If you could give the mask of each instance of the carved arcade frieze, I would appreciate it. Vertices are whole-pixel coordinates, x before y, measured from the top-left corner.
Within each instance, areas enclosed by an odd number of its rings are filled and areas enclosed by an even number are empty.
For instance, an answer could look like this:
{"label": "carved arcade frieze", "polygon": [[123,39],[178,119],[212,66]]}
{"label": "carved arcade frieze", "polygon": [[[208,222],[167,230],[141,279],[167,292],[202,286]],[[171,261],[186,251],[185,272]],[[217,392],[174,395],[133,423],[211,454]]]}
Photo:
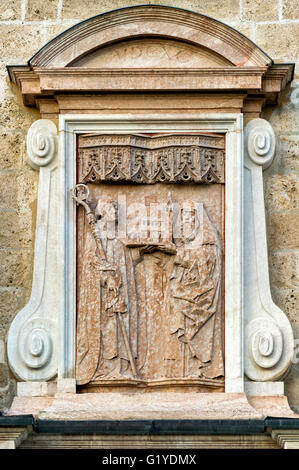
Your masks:
{"label": "carved arcade frieze", "polygon": [[201,135],[181,135],[145,136],[133,135],[88,135],[79,137],[79,181],[83,183],[89,182],[94,183],[103,181],[128,182],[151,184],[158,182],[181,183],[189,182],[202,183],[217,183],[224,182],[224,140],[223,136]]}

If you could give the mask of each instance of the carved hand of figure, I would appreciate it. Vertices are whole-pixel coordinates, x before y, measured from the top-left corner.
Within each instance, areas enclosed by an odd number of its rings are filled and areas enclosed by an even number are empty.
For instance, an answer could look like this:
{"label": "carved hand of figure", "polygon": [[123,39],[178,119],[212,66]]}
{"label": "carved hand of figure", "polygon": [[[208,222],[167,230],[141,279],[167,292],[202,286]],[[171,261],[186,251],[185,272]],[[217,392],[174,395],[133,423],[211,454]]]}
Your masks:
{"label": "carved hand of figure", "polygon": [[200,328],[203,324],[204,323],[200,318],[196,318],[194,321],[194,325],[192,326],[197,326],[195,327]]}
{"label": "carved hand of figure", "polygon": [[206,287],[205,289],[202,289],[202,291],[194,297],[194,301],[199,305],[197,306],[202,306],[209,303],[211,300],[208,296],[204,294],[209,294],[209,292],[213,293],[212,292],[215,286],[215,285],[214,281],[213,283],[210,282]]}
{"label": "carved hand of figure", "polygon": [[106,282],[106,285],[109,293],[113,293],[115,297],[118,297],[119,293],[119,287],[113,283],[111,279],[108,279],[108,282]]}
{"label": "carved hand of figure", "polygon": [[98,257],[95,254],[89,261],[89,263],[88,263],[90,267],[97,271],[99,271],[100,270],[99,265],[100,264],[99,261]]}
{"label": "carved hand of figure", "polygon": [[140,253],[141,255],[146,254],[153,253],[157,251],[164,253],[173,255],[176,254],[176,249],[174,245],[173,246],[169,244],[160,243],[154,244],[156,243],[151,243],[146,245],[140,249]]}
{"label": "carved hand of figure", "polygon": [[113,270],[110,264],[105,261],[107,260],[99,258],[98,256],[94,256],[90,261],[89,264],[91,267],[95,269],[95,271],[100,272],[113,271]]}
{"label": "carved hand of figure", "polygon": [[177,255],[174,259],[174,265],[181,266],[185,268],[189,268],[190,266],[190,262],[185,260],[182,258],[178,256]]}

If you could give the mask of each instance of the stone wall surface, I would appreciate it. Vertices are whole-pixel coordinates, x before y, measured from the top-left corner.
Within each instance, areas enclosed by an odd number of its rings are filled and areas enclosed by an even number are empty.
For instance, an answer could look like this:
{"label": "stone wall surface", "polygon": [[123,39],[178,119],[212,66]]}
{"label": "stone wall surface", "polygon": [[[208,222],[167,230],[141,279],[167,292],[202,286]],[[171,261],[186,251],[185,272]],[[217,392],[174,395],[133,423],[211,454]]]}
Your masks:
{"label": "stone wall surface", "polygon": [[[8,369],[5,346],[9,325],[16,314],[28,301],[31,290],[38,175],[28,164],[26,159],[25,142],[27,131],[33,121],[39,117],[38,111],[23,106],[19,91],[9,83],[5,67],[9,64],[23,64],[46,42],[72,25],[91,16],[113,9],[147,3],[136,0],[49,0],[45,2],[38,0],[2,0],[0,6],[0,213],[0,410],[8,408],[15,393],[15,380]],[[272,294],[275,302],[286,313],[293,325],[295,339],[299,337],[298,276],[298,235],[299,219],[298,202],[299,96],[299,70],[297,65],[294,82],[286,90],[279,106],[268,107],[262,117],[270,121],[276,134],[278,147],[275,161],[264,173],[269,249],[269,263]],[[184,0],[151,0],[149,4],[162,4],[189,9],[210,16],[227,23],[247,36],[255,42],[277,62],[299,62],[299,9],[297,0]],[[293,410],[299,412],[299,352],[294,359],[293,368],[286,381],[286,392]]]}

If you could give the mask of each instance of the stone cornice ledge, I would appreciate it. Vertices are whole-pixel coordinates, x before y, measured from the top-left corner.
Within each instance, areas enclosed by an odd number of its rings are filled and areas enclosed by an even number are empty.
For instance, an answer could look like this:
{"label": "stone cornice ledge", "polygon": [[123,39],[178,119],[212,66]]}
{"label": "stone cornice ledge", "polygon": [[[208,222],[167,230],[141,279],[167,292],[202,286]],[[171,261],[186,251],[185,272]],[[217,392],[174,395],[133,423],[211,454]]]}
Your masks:
{"label": "stone cornice ledge", "polygon": [[[264,419],[203,419],[177,420],[173,419],[167,420],[131,420],[127,421],[117,420],[56,420],[34,419],[33,415],[24,415],[22,416],[0,416],[0,449],[14,449],[27,442],[28,438],[30,447],[30,436],[34,438],[39,435],[46,436],[49,440],[51,436],[60,435],[62,440],[64,435],[73,436],[84,435],[87,442],[89,435],[96,436],[101,440],[101,436],[111,436],[115,439],[119,436],[169,436],[172,441],[183,436],[210,436],[213,440],[213,436],[245,436],[250,444],[250,436],[271,436],[272,440],[280,447],[284,449],[299,449],[299,419],[277,418],[268,417]],[[271,448],[270,443],[266,440],[262,448]],[[238,440],[233,447],[238,448]],[[215,443],[219,442],[217,437]]]}
{"label": "stone cornice ledge", "polygon": [[70,92],[83,93],[97,93],[111,91],[158,91],[184,91],[203,92],[209,90],[215,92],[234,91],[241,90],[254,95],[263,94],[273,102],[273,93],[277,95],[292,80],[293,70],[293,64],[279,64],[268,67],[264,66],[258,67],[239,67],[231,66],[204,68],[164,68],[160,69],[134,68],[121,69],[117,68],[97,69],[75,67],[53,68],[37,67],[33,69],[27,66],[8,66],[9,75],[12,82],[18,86],[22,93],[24,104],[32,106],[36,106],[36,99],[43,96],[52,96],[56,93]]}

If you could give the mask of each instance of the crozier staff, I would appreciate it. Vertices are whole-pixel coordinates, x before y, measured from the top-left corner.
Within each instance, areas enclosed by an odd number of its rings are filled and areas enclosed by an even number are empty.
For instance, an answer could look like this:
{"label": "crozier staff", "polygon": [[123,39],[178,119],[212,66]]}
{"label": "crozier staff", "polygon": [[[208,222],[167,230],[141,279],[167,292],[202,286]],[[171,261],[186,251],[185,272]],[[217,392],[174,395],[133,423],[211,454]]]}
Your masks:
{"label": "crozier staff", "polygon": [[[99,362],[105,370],[105,363],[106,363],[118,357],[119,363],[119,368],[118,375],[121,375],[122,366],[120,361],[124,360],[129,361],[133,375],[136,379],[138,376],[125,325],[122,314],[129,313],[122,290],[123,284],[120,269],[114,263],[116,253],[117,259],[122,259],[121,252],[118,257],[116,252],[120,250],[119,241],[114,238],[108,241],[110,235],[100,234],[97,228],[97,218],[95,214],[91,209],[87,202],[89,195],[89,190],[87,186],[83,184],[78,184],[72,189],[72,194],[75,201],[83,206],[86,212],[88,223],[97,248],[97,254],[99,261],[94,264],[94,268],[100,272],[100,277],[101,285],[105,292],[102,304],[104,310],[106,314],[101,323],[106,323],[108,335],[113,331],[114,340],[106,338],[106,344],[102,345],[103,356]],[[96,210],[98,217],[103,217],[103,222],[107,215],[105,212],[105,206],[113,205],[116,202],[107,198],[99,201]],[[125,353],[121,352],[121,347],[115,339],[117,335],[117,325],[110,322],[116,314],[118,318],[125,348]],[[108,365],[108,375],[115,376],[114,369],[110,370]],[[99,377],[107,375],[104,371],[99,371]],[[109,221],[109,209],[108,211],[108,222]],[[103,246],[104,241],[105,249]]]}

